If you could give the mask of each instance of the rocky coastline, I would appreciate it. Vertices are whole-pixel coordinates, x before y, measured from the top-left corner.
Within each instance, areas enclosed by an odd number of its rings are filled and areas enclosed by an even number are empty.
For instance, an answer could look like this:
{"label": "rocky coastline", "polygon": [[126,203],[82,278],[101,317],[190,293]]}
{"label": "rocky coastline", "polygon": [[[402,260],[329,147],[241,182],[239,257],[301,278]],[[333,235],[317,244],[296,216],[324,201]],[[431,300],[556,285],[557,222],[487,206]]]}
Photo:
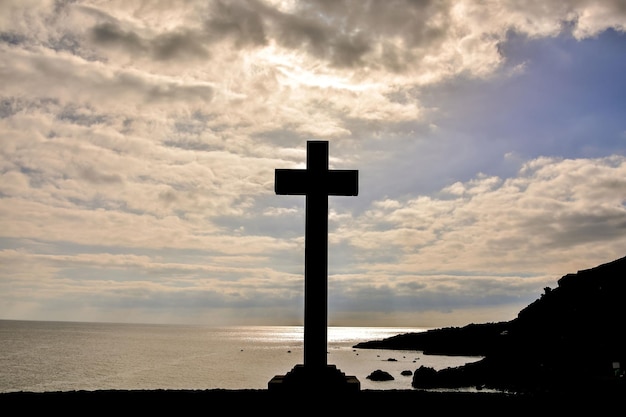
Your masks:
{"label": "rocky coastline", "polygon": [[579,391],[610,393],[626,397],[625,371],[626,367],[626,305],[623,300],[626,293],[626,257],[612,262],[564,276],[557,281],[558,285],[555,289],[545,288],[541,297],[522,310],[515,319],[507,322],[472,324],[466,326],[437,329],[426,332],[402,334],[382,340],[359,343],[355,348],[416,350],[431,354],[484,356],[482,360],[459,367],[437,371],[422,367],[414,371],[412,387],[424,389],[466,387],[486,387],[519,393],[540,393],[563,394]]}

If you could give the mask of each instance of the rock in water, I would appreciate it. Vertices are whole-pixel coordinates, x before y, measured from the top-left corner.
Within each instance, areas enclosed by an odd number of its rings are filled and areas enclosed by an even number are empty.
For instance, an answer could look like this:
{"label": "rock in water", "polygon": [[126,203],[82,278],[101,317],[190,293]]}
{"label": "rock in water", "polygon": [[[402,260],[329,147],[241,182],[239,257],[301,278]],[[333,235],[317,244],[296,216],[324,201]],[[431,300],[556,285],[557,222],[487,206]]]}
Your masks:
{"label": "rock in water", "polygon": [[368,374],[367,379],[369,379],[373,381],[387,381],[396,379],[393,376],[387,372],[383,371],[379,369],[380,370],[373,371],[369,376]]}

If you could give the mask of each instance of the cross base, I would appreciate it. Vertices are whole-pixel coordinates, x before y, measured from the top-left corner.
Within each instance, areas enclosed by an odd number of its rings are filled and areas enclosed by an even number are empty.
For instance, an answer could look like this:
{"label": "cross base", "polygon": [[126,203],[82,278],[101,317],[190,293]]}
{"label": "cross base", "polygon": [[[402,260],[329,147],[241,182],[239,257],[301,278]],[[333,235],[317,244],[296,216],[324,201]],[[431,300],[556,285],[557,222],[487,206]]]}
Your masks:
{"label": "cross base", "polygon": [[327,365],[322,368],[310,368],[298,363],[290,372],[285,375],[278,375],[272,378],[268,384],[269,391],[287,391],[291,392],[314,391],[351,392],[358,392],[360,389],[360,381],[354,376],[347,376],[333,365]]}

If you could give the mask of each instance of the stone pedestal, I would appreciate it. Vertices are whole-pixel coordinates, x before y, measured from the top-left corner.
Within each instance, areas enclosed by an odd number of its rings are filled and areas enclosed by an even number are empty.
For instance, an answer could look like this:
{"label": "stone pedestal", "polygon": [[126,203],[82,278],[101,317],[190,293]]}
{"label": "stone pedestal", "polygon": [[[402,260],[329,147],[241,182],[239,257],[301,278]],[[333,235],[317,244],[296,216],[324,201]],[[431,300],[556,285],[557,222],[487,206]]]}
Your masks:
{"label": "stone pedestal", "polygon": [[272,378],[268,384],[268,390],[273,391],[287,391],[294,392],[317,391],[340,392],[358,392],[360,389],[360,381],[354,376],[347,376],[333,365],[327,365],[322,368],[310,368],[298,363],[290,372],[285,375],[278,375]]}

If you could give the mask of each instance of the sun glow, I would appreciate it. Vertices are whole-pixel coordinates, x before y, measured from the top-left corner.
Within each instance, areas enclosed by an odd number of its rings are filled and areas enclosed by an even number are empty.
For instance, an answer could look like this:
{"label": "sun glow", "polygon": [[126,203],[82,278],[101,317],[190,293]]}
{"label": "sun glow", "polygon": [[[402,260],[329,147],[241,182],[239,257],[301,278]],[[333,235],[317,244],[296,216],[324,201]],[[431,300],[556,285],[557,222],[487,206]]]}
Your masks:
{"label": "sun glow", "polygon": [[303,86],[317,88],[343,90],[356,92],[379,89],[383,86],[379,84],[369,82],[363,83],[354,81],[352,72],[332,69],[320,64],[319,61],[312,62],[305,54],[293,51],[287,51],[271,43],[266,47],[251,54],[247,60],[248,66],[274,68],[281,77],[282,83],[290,87],[295,88]]}

